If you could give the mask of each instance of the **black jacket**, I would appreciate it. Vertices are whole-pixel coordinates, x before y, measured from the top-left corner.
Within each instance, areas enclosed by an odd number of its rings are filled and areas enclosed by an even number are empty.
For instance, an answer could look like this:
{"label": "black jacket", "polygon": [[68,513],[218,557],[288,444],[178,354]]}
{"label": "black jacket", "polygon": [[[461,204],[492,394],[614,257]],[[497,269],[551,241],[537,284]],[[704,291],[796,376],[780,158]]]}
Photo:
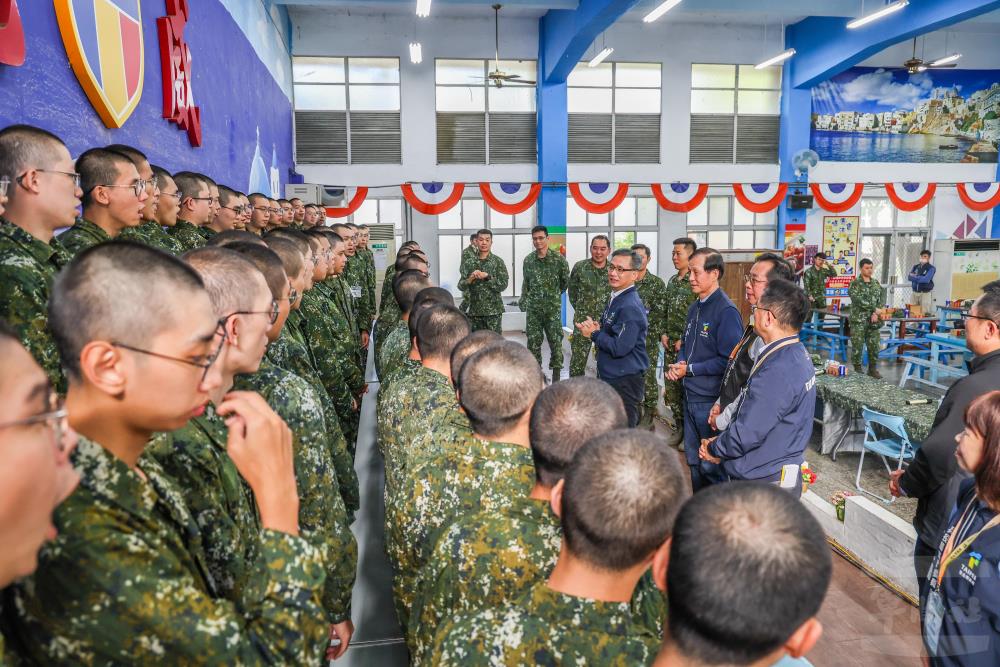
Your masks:
{"label": "black jacket", "polygon": [[749,376],[755,360],[749,355],[754,343],[759,337],[751,322],[746,328],[740,341],[730,354],[729,361],[723,379],[719,399],[720,408],[724,409],[731,403],[737,399]]}
{"label": "black jacket", "polygon": [[900,486],[908,496],[918,498],[918,508],[913,522],[919,539],[932,549],[937,547],[938,539],[956,502],[959,484],[968,476],[959,469],[955,458],[956,436],[964,427],[964,413],[968,405],[977,397],[994,390],[1000,390],[1000,350],[975,358],[969,362],[970,374],[959,380],[949,388],[936,414],[932,430],[917,450],[913,460],[900,480]]}

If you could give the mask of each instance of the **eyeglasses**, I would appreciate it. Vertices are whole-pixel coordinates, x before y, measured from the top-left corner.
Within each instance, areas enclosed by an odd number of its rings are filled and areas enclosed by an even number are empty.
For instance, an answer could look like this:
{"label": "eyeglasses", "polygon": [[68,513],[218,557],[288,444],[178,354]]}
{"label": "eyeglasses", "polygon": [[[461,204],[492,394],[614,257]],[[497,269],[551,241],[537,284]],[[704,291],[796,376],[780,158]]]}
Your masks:
{"label": "eyeglasses", "polygon": [[225,329],[226,317],[217,321],[216,334],[221,331],[221,339],[213,352],[206,356],[200,356],[193,359],[189,359],[167,355],[140,348],[112,340],[111,346],[158,358],[177,362],[203,369],[199,384],[203,383],[209,370],[221,353],[227,337]]}
{"label": "eyeglasses", "polygon": [[10,182],[8,178],[4,177],[5,178],[0,178],[0,196],[6,196],[9,186]]}
{"label": "eyeglasses", "polygon": [[230,207],[224,206],[221,208],[233,211],[236,215],[241,215],[246,209],[242,206]]}
{"label": "eyeglasses", "polygon": [[32,426],[41,424],[48,428],[54,438],[57,449],[62,453],[65,449],[64,438],[65,426],[68,413],[61,398],[53,391],[49,392],[45,411],[27,418],[0,424],[0,430],[11,428]]}
{"label": "eyeglasses", "polygon": [[216,198],[210,197],[212,196],[202,197],[196,197],[192,196],[187,198],[197,201],[206,201],[211,202]]}
{"label": "eyeglasses", "polygon": [[284,211],[279,207],[269,208],[270,213],[276,214],[280,214]]}
{"label": "eyeglasses", "polygon": [[608,267],[608,272],[617,274],[629,272],[633,272],[638,271],[638,269],[626,268],[622,268],[617,266],[611,263]]}
{"label": "eyeglasses", "polygon": [[289,295],[286,297],[282,297],[277,300],[282,301],[287,300],[290,304],[294,304],[297,299],[299,294],[295,287],[289,282]]}
{"label": "eyeglasses", "polygon": [[133,193],[137,198],[140,197],[147,187],[152,181],[140,179],[133,183],[127,184],[102,184],[96,185],[90,190],[92,191],[98,187],[119,188],[128,188],[132,189]]}
{"label": "eyeglasses", "polygon": [[175,198],[179,201],[183,199],[184,195],[182,192],[178,191],[174,193],[167,193],[161,191],[159,196],[167,196]]}
{"label": "eyeglasses", "polygon": [[750,274],[744,274],[743,279],[744,277],[744,282],[749,283],[763,284],[767,284],[768,280],[766,279],[759,279],[755,278]]}
{"label": "eyeglasses", "polygon": [[1000,324],[990,318],[974,315],[967,313],[965,318],[971,318],[985,321],[990,322],[999,327],[1000,327]]}
{"label": "eyeglasses", "polygon": [[753,314],[757,311],[759,310],[767,312],[772,314],[773,316],[773,311],[769,309],[761,307],[762,306],[756,305],[751,305],[751,314]]}
{"label": "eyeglasses", "polygon": [[[42,173],[50,173],[59,174],[72,178],[75,188],[79,188],[81,183],[81,174],[74,172],[66,172],[57,170],[41,169],[35,169],[35,171]],[[23,179],[26,175],[26,173],[19,176],[15,179],[17,183],[22,184]]]}
{"label": "eyeglasses", "polygon": [[272,299],[271,309],[267,311],[235,311],[226,316],[223,321],[227,320],[234,315],[248,315],[259,314],[268,316],[269,320],[269,324],[274,324],[278,318],[280,307],[277,299]]}

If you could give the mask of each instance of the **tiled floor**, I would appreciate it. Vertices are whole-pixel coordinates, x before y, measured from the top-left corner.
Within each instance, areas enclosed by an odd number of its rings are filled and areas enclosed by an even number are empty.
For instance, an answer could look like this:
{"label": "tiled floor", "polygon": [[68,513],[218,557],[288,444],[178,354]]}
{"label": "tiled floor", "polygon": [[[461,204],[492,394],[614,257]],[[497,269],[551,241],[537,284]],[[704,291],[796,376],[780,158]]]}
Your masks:
{"label": "tiled floor", "polygon": [[[834,555],[833,581],[819,616],[826,630],[820,642],[807,658],[817,667],[918,667],[920,649],[919,618],[915,609],[841,557]],[[373,381],[362,405],[361,433],[358,444],[356,466],[361,485],[362,507],[353,528],[359,544],[359,570],[353,598],[353,617],[357,629],[351,647],[342,659],[332,664],[336,667],[406,666],[407,655],[394,614],[391,596],[391,574],[383,546],[383,496],[384,475],[381,458],[375,447],[374,420],[378,383]],[[843,487],[850,481],[852,487],[856,455],[846,455],[831,463],[837,471],[824,473],[833,486]],[[508,338],[524,343],[523,334],[507,334]],[[880,472],[873,466],[868,474],[877,476]],[[544,365],[547,371],[547,354],[543,347]],[[566,363],[568,367],[569,352],[566,344]],[[592,359],[588,374],[594,374]]]}

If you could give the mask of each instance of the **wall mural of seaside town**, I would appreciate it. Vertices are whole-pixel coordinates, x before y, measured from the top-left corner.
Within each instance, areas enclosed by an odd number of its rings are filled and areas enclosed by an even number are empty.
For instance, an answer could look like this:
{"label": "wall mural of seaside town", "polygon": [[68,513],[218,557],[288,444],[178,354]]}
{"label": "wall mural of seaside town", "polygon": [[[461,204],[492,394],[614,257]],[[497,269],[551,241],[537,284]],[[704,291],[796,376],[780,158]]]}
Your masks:
{"label": "wall mural of seaside town", "polygon": [[821,160],[857,162],[963,163],[998,163],[997,145],[1000,140],[1000,70],[932,70],[911,74],[902,69],[867,68],[857,67],[846,71],[812,89],[811,147],[819,154]]}

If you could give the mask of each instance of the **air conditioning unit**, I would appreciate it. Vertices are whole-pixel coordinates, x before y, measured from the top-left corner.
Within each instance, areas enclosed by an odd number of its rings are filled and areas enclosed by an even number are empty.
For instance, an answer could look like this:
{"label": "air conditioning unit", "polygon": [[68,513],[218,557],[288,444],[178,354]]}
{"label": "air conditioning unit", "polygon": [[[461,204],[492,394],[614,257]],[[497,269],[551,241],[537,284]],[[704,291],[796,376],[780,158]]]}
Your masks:
{"label": "air conditioning unit", "polygon": [[322,187],[315,184],[285,184],[285,198],[289,200],[295,198],[301,199],[306,204],[319,204],[321,200]]}

